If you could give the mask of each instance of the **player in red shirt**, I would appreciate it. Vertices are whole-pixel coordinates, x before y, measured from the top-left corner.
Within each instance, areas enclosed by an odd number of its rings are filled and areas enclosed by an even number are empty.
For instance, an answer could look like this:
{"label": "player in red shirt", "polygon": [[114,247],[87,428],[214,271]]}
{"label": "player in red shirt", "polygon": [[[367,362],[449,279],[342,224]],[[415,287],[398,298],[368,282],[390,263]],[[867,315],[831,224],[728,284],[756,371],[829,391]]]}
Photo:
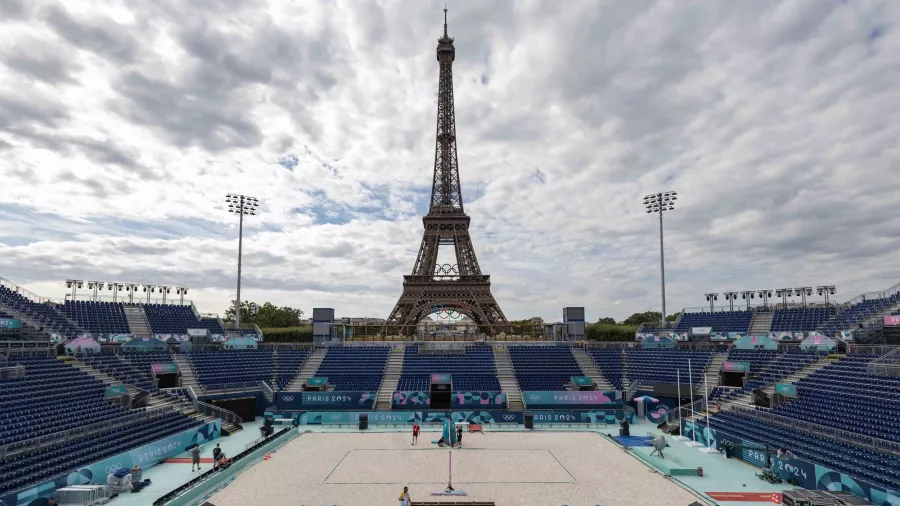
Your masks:
{"label": "player in red shirt", "polygon": [[417,422],[414,422],[413,429],[412,437],[412,441],[411,445],[415,445],[417,442],[418,434],[419,436],[420,427]]}

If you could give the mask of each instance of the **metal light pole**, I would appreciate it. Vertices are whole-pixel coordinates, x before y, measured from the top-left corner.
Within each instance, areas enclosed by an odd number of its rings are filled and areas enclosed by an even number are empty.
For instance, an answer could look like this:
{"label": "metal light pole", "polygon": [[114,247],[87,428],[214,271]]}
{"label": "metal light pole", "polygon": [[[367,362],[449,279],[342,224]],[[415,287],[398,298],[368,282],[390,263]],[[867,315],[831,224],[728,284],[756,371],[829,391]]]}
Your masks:
{"label": "metal light pole", "polygon": [[738,293],[736,292],[724,292],[725,299],[729,301],[730,309],[730,311],[734,312],[734,301],[736,300]]}
{"label": "metal light pole", "polygon": [[659,217],[660,245],[661,292],[661,297],[662,309],[660,325],[661,328],[666,328],[666,308],[665,285],[664,251],[663,232],[663,212],[674,210],[675,201],[677,198],[677,192],[664,192],[645,196],[643,201],[647,214],[654,213],[658,213]]}
{"label": "metal light pole", "polygon": [[763,299],[763,305],[766,310],[768,310],[768,299],[772,297],[772,291],[770,290],[760,290],[756,293],[759,297],[759,298]]}
{"label": "metal light pole", "polygon": [[714,305],[718,298],[718,293],[709,293],[705,294],[706,299],[710,304],[710,311],[711,313],[715,312]]}
{"label": "metal light pole", "polygon": [[240,194],[226,194],[226,202],[229,208],[228,211],[239,215],[239,242],[236,301],[235,322],[235,329],[240,331],[240,321],[241,301],[240,297],[241,279],[242,236],[243,217],[246,215],[255,215],[258,207],[258,199]]}
{"label": "metal light pole", "polygon": [[755,293],[751,290],[746,290],[741,292],[742,299],[743,298],[746,302],[746,308],[748,312],[750,309],[751,304],[751,300],[755,298]]}
{"label": "metal light pole", "polygon": [[826,305],[830,305],[829,295],[833,295],[837,292],[834,285],[825,285],[823,286],[818,286],[817,289],[818,295],[822,296],[824,295]]}

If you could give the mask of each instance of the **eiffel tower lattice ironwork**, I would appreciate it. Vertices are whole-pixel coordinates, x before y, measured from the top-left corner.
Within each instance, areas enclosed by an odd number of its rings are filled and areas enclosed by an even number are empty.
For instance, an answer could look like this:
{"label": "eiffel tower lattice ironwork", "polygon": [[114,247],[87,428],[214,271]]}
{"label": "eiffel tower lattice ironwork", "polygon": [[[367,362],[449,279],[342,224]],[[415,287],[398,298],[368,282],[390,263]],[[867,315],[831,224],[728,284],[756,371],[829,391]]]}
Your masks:
{"label": "eiffel tower lattice ironwork", "polygon": [[[420,321],[430,314],[445,312],[452,309],[455,313],[467,315],[486,335],[509,331],[510,325],[490,291],[490,276],[481,273],[469,232],[470,217],[464,211],[458,168],[453,91],[452,66],[455,56],[454,40],[447,35],[446,9],[444,9],[444,33],[438,42],[439,82],[436,144],[433,182],[429,212],[423,219],[425,231],[412,274],[404,276],[403,293],[386,322],[387,327],[401,326],[401,333],[412,333]],[[455,250],[456,264],[438,264],[438,251],[440,246],[452,246]]]}

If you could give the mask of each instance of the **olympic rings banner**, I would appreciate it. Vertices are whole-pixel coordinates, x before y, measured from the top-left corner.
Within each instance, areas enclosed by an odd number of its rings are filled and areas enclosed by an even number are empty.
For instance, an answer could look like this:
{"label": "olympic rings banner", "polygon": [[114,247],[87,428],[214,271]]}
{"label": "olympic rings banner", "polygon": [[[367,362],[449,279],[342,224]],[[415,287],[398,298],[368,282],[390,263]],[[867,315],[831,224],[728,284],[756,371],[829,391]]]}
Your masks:
{"label": "olympic rings banner", "polygon": [[570,407],[575,409],[587,406],[608,405],[621,405],[622,401],[622,392],[618,390],[614,391],[585,391],[573,392],[551,391],[528,391],[524,392],[523,396],[526,406],[531,409],[545,409]]}
{"label": "olympic rings banner", "polygon": [[470,391],[468,392],[453,392],[452,401],[452,406],[474,406],[478,405],[482,406],[489,405],[504,407],[506,406],[506,395],[504,392],[478,391]]}
{"label": "olympic rings banner", "polygon": [[428,392],[418,391],[395,391],[392,396],[392,406],[396,409],[423,409],[430,405],[430,395]]}
{"label": "olympic rings banner", "polygon": [[376,392],[344,391],[334,391],[332,392],[278,392],[276,402],[279,409],[286,410],[301,410],[305,409],[328,410],[338,410],[357,409],[362,410],[371,409],[374,405]]}
{"label": "olympic rings banner", "polygon": [[467,305],[463,302],[456,303],[436,304],[432,306],[432,313],[437,315],[440,318],[447,318],[453,320],[459,320],[468,310]]}

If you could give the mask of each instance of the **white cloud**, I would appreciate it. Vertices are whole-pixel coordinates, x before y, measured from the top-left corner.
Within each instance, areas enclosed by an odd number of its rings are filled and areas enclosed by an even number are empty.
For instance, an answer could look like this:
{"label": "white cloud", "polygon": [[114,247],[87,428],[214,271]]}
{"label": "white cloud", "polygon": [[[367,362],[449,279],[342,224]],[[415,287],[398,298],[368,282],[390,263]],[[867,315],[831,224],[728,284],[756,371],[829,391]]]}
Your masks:
{"label": "white cloud", "polygon": [[[449,28],[458,48],[454,72],[460,170],[477,255],[507,316],[558,318],[565,305],[585,305],[590,319],[659,307],[657,220],[640,207],[644,194],[671,189],[680,192],[679,208],[666,216],[668,307],[702,306],[703,292],[835,284],[844,298],[895,284],[900,228],[893,203],[900,186],[900,128],[891,114],[900,108],[900,8],[895,2],[729,2],[725,3],[617,2],[490,2],[459,1],[451,5]],[[433,169],[437,74],[434,49],[442,27],[438,2],[285,3],[230,0],[194,0],[187,2],[4,2],[0,40],[0,274],[45,296],[62,296],[66,277],[187,286],[201,311],[220,312],[234,295],[237,220],[225,212],[224,193],[240,192],[261,198],[262,214],[245,222],[244,298],[303,307],[334,306],[340,315],[388,315],[415,260]]]}

